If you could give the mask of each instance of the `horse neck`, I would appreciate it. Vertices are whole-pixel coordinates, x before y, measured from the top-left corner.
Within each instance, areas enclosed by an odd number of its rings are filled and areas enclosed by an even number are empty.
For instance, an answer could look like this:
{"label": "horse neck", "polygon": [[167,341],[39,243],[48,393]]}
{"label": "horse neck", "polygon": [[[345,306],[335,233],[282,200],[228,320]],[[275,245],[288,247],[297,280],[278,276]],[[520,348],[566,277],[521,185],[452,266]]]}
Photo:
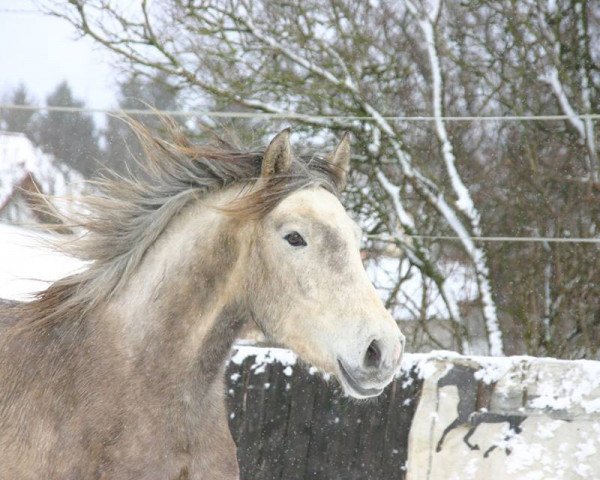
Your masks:
{"label": "horse neck", "polygon": [[[102,316],[115,345],[126,355],[134,375],[139,374],[153,382],[158,392],[189,386],[195,390],[205,387],[215,379],[241,326],[244,315],[244,308],[240,293],[242,289],[241,270],[241,253],[238,246],[235,222],[216,210],[194,204],[183,210],[172,222],[147,253],[138,269],[126,286],[110,303]],[[157,377],[163,378],[162,382],[154,382]]]}

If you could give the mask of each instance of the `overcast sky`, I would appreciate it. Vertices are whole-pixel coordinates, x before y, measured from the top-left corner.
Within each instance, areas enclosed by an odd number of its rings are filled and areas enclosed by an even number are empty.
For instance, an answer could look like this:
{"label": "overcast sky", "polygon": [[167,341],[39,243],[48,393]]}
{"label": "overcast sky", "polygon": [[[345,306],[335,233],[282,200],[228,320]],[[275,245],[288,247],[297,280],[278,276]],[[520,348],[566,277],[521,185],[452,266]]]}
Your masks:
{"label": "overcast sky", "polygon": [[76,96],[84,100],[87,106],[98,108],[112,108],[116,104],[115,95],[114,75],[109,63],[109,56],[87,39],[77,39],[73,29],[67,22],[41,14],[33,0],[0,0],[0,97],[23,81],[41,104],[60,81],[66,79],[72,86]]}

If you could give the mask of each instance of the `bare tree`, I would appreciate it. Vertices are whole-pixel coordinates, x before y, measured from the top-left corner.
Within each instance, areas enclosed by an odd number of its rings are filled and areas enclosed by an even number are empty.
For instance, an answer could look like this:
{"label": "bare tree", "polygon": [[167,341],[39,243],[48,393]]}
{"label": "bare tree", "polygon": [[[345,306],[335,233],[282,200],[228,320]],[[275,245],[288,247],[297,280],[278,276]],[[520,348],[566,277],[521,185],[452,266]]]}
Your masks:
{"label": "bare tree", "polygon": [[[71,22],[78,30],[113,51],[128,70],[152,78],[160,74],[182,93],[187,105],[245,110],[292,118],[302,138],[329,142],[331,134],[349,130],[355,135],[354,173],[346,199],[366,226],[372,242],[390,241],[398,246],[444,300],[454,345],[444,344],[428,326],[430,319],[423,309],[413,309],[432,343],[468,350],[472,344],[464,310],[448,289],[437,259],[449,258],[470,264],[477,280],[478,298],[475,304],[486,327],[488,350],[493,354],[526,352],[571,356],[598,355],[600,307],[588,299],[597,293],[595,247],[580,248],[550,244],[483,246],[472,239],[488,232],[510,235],[596,235],[599,203],[597,136],[592,119],[580,115],[597,111],[600,80],[597,51],[599,7],[584,0],[551,3],[487,0],[476,2],[355,2],[348,0],[277,2],[266,0],[167,0],[159,6],[140,0],[137,9],[99,0],[72,0],[67,4],[52,1],[51,12]],[[568,120],[554,123],[450,124],[444,119],[447,111],[455,115],[522,115],[564,113]],[[405,115],[433,115],[433,123],[407,126],[390,118]],[[422,236],[435,232],[458,237],[456,245],[443,244]],[[409,273],[403,272],[389,292],[391,298]],[[582,206],[581,195],[590,200]]]}
{"label": "bare tree", "polygon": [[[566,120],[551,122],[517,122],[494,126],[495,132],[479,132],[489,139],[479,144],[479,153],[464,157],[470,168],[495,177],[496,191],[483,190],[474,197],[489,227],[509,235],[562,236],[595,236],[598,231],[597,143],[598,139],[593,122],[586,114],[597,112],[599,105],[599,7],[593,2],[574,0],[558,2],[533,2],[485,1],[450,10],[448,38],[453,38],[452,61],[461,74],[462,98],[468,99],[468,114],[515,115],[566,115]],[[503,326],[511,341],[530,353],[564,356],[598,355],[599,315],[597,296],[598,251],[595,245],[567,245],[541,243],[536,245],[494,246],[490,248],[491,276],[500,307],[512,319]],[[469,137],[463,137],[460,144],[467,144]]]}

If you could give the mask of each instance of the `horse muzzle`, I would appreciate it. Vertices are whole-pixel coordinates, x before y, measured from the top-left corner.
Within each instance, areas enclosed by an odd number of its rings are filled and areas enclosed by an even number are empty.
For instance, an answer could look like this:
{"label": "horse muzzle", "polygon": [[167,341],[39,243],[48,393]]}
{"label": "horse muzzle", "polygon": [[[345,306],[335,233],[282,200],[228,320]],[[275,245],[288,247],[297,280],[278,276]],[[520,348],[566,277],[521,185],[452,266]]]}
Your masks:
{"label": "horse muzzle", "polygon": [[367,398],[380,395],[383,390],[393,379],[399,368],[406,338],[400,333],[398,339],[391,340],[387,339],[374,339],[369,342],[367,347],[354,367],[340,358],[337,359],[338,369],[338,377],[346,393],[355,398]]}

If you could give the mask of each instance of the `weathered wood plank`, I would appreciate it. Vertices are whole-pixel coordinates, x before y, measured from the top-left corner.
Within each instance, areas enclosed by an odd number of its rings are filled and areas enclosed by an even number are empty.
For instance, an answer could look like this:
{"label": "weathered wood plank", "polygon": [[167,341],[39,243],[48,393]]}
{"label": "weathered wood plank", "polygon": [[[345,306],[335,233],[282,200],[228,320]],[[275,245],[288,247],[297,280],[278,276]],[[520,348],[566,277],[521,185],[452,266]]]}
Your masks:
{"label": "weathered wood plank", "polygon": [[231,431],[237,444],[242,480],[341,479],[345,480],[404,479],[410,425],[415,412],[422,383],[415,371],[405,372],[387,388],[382,396],[366,401],[358,401],[345,397],[334,380],[327,382],[318,374],[312,374],[303,366],[286,367],[275,361],[257,366],[255,356],[245,358],[241,365],[229,364],[227,372],[228,406],[232,414],[230,420]]}

